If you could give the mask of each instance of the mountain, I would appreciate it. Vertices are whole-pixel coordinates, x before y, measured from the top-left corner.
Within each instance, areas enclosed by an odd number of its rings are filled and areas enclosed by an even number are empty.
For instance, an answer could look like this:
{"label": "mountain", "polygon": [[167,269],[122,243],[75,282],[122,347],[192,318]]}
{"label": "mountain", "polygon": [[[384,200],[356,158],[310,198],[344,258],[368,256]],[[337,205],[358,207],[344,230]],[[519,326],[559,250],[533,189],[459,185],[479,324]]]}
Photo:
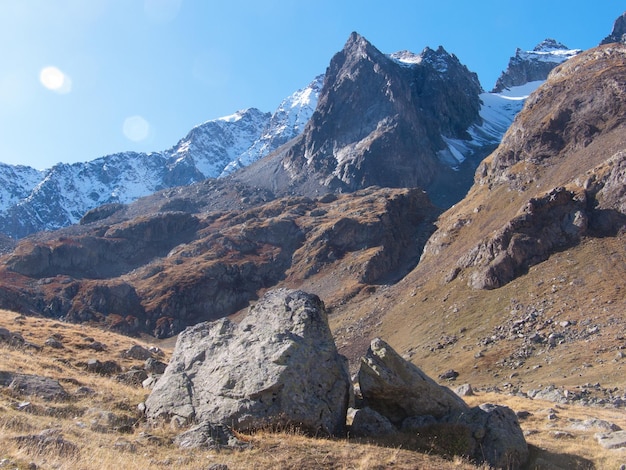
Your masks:
{"label": "mountain", "polygon": [[[252,155],[271,142],[278,146],[283,140],[272,135],[302,132],[270,154],[225,177],[204,179],[194,184],[161,190],[127,205],[111,201],[84,214],[79,223],[54,232],[33,234],[0,262],[10,282],[0,286],[0,305],[6,308],[33,311],[74,321],[99,320],[131,334],[143,331],[166,337],[195,322],[234,313],[256,297],[260,290],[284,283],[297,285],[314,278],[331,302],[349,298],[368,284],[398,280],[418,263],[420,251],[433,231],[443,200],[448,206],[458,201],[467,191],[481,156],[494,148],[524,99],[516,95],[524,87],[499,94],[484,94],[476,76],[443,48],[385,55],[355,32],[331,61],[326,74],[282,104],[273,117],[251,110],[196,127],[169,152],[169,173],[191,181],[200,167],[207,173],[217,158],[201,160],[202,155],[222,155],[220,166],[243,150],[261,127],[257,141],[247,147]],[[133,174],[123,164],[137,159],[124,155],[95,162],[93,174],[116,176]],[[73,197],[80,191],[51,186],[61,195]],[[316,107],[302,129],[314,96],[319,95]],[[163,154],[144,158],[153,163]],[[75,165],[85,175],[84,165]]]}
{"label": "mountain", "polygon": [[626,43],[626,12],[619,17],[618,17],[614,23],[613,29],[611,34],[601,41],[600,45],[608,44],[613,43]]}
{"label": "mountain", "polygon": [[522,51],[519,47],[516,51],[515,56],[511,57],[507,68],[498,79],[492,91],[497,93],[511,87],[523,85],[529,82],[540,81],[545,80],[551,70],[561,63],[582,51],[578,49],[570,49],[566,46],[552,39],[546,39],[540,43],[531,51]]}
{"label": "mountain", "polygon": [[272,116],[258,139],[244,152],[237,158],[233,160],[225,167],[220,176],[223,177],[262,158],[297,136],[301,133],[315,110],[324,79],[323,74],[316,77],[307,87],[297,91],[282,101]]}
{"label": "mountain", "polygon": [[[385,55],[354,32],[343,50],[334,57],[327,72],[335,89],[327,88],[318,107],[318,100],[323,90],[325,75],[318,76],[306,87],[288,96],[270,116],[253,108],[196,126],[172,148],[161,152],[144,153],[128,152],[105,156],[89,162],[57,165],[43,172],[25,167],[0,165],[0,180],[7,181],[0,193],[0,232],[16,239],[43,230],[53,230],[76,223],[89,211],[103,205],[127,203],[166,188],[188,185],[209,178],[222,178],[282,148],[279,156],[238,177],[245,184],[279,194],[295,193],[312,195],[330,191],[351,191],[373,184],[384,186],[420,186],[427,190],[437,206],[448,207],[463,197],[470,185],[476,166],[499,142],[532,87],[518,77],[518,85],[492,93],[484,93],[475,75],[441,47],[436,50],[426,48],[419,55],[406,51]],[[532,53],[518,54],[518,61],[536,69],[529,77],[544,81],[549,69],[527,64],[555,64],[570,56],[555,42],[547,39]],[[355,93],[354,76],[362,90]],[[289,142],[302,134],[301,140]],[[316,147],[324,140],[323,148]]]}
{"label": "mountain", "polygon": [[279,195],[296,193],[311,196],[328,192],[349,192],[373,185],[388,187],[420,187],[427,190],[433,201],[444,207],[453,204],[467,191],[474,170],[480,160],[493,149],[512,120],[512,113],[504,110],[503,103],[490,102],[499,112],[483,112],[482,89],[476,75],[441,47],[436,50],[426,48],[419,55],[406,51],[389,55],[383,54],[358,33],[353,33],[342,50],[333,57],[327,71],[317,107],[301,135],[268,158],[246,168],[234,175],[236,181],[254,187],[260,187]]}
{"label": "mountain", "polygon": [[17,239],[42,230],[53,230],[77,223],[86,212],[104,204],[127,203],[160,190],[189,184],[229,173],[239,166],[263,157],[298,134],[313,112],[323,77],[317,77],[309,86],[299,90],[284,100],[273,114],[264,113],[254,108],[236,112],[232,115],[209,121],[195,127],[173,147],[165,151],[148,153],[126,152],[105,156],[92,161],[69,164],[60,163],[47,170],[40,171],[24,166],[0,165],[0,181],[5,181],[0,192],[0,232]]}

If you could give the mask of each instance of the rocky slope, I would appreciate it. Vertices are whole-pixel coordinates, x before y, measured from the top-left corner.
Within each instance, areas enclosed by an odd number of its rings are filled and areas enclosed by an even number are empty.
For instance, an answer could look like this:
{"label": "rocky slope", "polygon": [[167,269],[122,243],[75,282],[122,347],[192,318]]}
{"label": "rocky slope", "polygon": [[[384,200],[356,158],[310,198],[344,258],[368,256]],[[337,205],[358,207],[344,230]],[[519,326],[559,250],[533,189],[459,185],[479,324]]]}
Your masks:
{"label": "rocky slope", "polygon": [[327,277],[340,268],[347,282],[335,285],[332,295],[338,299],[349,297],[366,285],[407,271],[416,263],[421,247],[432,230],[432,222],[437,212],[420,189],[369,189],[339,197],[330,195],[316,200],[300,197],[282,198],[242,211],[198,213],[162,212],[117,221],[114,217],[20,243],[14,251],[3,259],[3,284],[0,290],[0,303],[6,308],[24,312],[39,311],[47,316],[60,317],[73,321],[101,321],[118,330],[134,334],[145,331],[160,337],[175,335],[185,326],[234,313],[256,297],[259,290],[281,283],[296,283],[319,274]]}

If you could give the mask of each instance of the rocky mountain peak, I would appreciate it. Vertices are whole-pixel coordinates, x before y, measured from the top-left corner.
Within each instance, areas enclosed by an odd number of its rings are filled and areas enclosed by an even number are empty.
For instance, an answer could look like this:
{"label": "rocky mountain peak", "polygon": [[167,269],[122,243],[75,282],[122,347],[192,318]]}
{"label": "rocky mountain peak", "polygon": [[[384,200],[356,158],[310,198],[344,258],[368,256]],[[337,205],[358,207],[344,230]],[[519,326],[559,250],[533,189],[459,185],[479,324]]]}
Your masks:
{"label": "rocky mountain peak", "polygon": [[492,91],[494,93],[499,93],[506,89],[517,86],[520,86],[530,82],[546,80],[551,70],[568,59],[581,52],[579,49],[571,49],[554,39],[549,38],[542,41],[530,51],[524,51],[518,47],[514,56],[510,58],[507,68],[498,79]]}
{"label": "rocky mountain peak", "polygon": [[600,44],[601,45],[619,42],[626,43],[626,12],[619,17],[615,20],[613,28],[612,33],[603,40]]}
{"label": "rocky mountain peak", "polygon": [[[553,72],[538,92],[531,95],[507,132],[497,150],[484,160],[477,169],[475,183],[467,198],[498,212],[492,224],[483,226],[481,221],[490,218],[489,211],[444,216],[448,226],[432,236],[424,253],[432,254],[452,237],[467,241],[465,234],[484,226],[483,238],[460,257],[456,254],[458,272],[454,272],[449,279],[455,279],[461,270],[473,269],[472,274],[464,273],[469,285],[475,288],[488,289],[499,288],[526,272],[531,267],[549,258],[553,253],[578,245],[584,237],[613,236],[625,226],[623,170],[626,165],[622,136],[626,121],[626,99],[614,85],[622,79],[626,63],[626,44],[597,47],[573,57]],[[506,192],[516,193],[508,202],[494,200]],[[460,220],[469,228],[458,231],[450,227]]]}
{"label": "rocky mountain peak", "polygon": [[390,55],[383,54],[360,35],[353,33],[342,50],[333,57],[327,71],[317,108],[302,135],[286,153],[281,165],[293,183],[314,180],[332,191],[351,191],[372,185],[396,187],[427,187],[443,165],[437,154],[446,147],[443,136],[454,138],[467,138],[466,130],[479,120],[481,88],[477,77],[441,47],[436,50],[427,48],[418,55],[405,51]]}
{"label": "rocky mountain peak", "polygon": [[345,44],[342,53],[348,56],[352,56],[355,58],[365,58],[372,55],[377,56],[383,55],[382,53],[370,43],[367,39],[356,32],[352,32]]}
{"label": "rocky mountain peak", "polygon": [[546,52],[562,50],[569,50],[569,48],[562,43],[555,40],[556,39],[548,38],[541,42],[536,46],[533,49],[534,52]]}

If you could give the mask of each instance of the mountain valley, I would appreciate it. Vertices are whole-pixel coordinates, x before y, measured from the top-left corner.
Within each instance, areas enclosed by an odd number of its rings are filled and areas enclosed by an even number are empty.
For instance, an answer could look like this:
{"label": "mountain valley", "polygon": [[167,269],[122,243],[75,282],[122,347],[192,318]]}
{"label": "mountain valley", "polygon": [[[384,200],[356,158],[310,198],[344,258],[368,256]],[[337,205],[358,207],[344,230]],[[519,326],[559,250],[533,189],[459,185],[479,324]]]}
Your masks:
{"label": "mountain valley", "polygon": [[[196,127],[172,149],[159,155],[120,154],[79,165],[57,165],[37,183],[42,174],[27,168],[10,168],[13,196],[4,198],[3,223],[7,235],[22,238],[8,241],[0,262],[0,308],[29,316],[22,323],[58,321],[59,328],[103,328],[161,346],[169,357],[174,337],[189,326],[226,317],[238,323],[264,294],[280,287],[315,293],[324,302],[338,351],[345,356],[354,375],[373,338],[381,337],[406,359],[449,388],[468,383],[480,396],[543,416],[551,406],[557,418],[519,420],[532,449],[532,468],[606,468],[624,456],[611,451],[593,456],[575,446],[596,445],[590,432],[578,435],[567,427],[580,412],[625,424],[626,388],[623,378],[626,344],[626,80],[626,49],[622,16],[601,46],[582,52],[548,39],[529,52],[518,51],[490,94],[483,90],[477,76],[443,48],[385,55],[356,32],[332,59],[326,73],[289,98],[272,114],[252,109]],[[52,176],[68,169],[77,199],[92,198],[79,209],[50,196],[50,191],[69,195]],[[25,214],[63,214],[51,226],[35,226]],[[571,447],[561,451],[555,432],[570,432]],[[98,190],[95,180],[120,187],[114,198],[102,196],[113,186]],[[85,196],[75,183],[82,180],[95,194]],[[542,438],[549,441],[550,455],[540,452]],[[132,174],[159,174],[159,178],[130,178]],[[8,311],[1,326],[11,329]],[[151,181],[139,190],[136,181]]]}

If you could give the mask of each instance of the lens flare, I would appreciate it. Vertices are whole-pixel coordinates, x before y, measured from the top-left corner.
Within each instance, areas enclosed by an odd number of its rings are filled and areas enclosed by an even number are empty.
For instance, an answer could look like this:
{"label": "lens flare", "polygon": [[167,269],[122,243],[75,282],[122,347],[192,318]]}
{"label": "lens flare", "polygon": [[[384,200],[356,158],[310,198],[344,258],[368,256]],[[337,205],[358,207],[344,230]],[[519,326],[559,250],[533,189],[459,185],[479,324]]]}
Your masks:
{"label": "lens flare", "polygon": [[150,126],[147,120],[142,117],[143,116],[135,115],[133,116],[127,117],[124,121],[122,129],[125,136],[130,140],[135,142],[139,142],[145,140],[149,136],[150,130]]}
{"label": "lens flare", "polygon": [[70,92],[72,87],[72,83],[70,77],[58,68],[54,66],[48,66],[41,69],[39,76],[39,80],[44,87],[60,94],[66,94]]}

